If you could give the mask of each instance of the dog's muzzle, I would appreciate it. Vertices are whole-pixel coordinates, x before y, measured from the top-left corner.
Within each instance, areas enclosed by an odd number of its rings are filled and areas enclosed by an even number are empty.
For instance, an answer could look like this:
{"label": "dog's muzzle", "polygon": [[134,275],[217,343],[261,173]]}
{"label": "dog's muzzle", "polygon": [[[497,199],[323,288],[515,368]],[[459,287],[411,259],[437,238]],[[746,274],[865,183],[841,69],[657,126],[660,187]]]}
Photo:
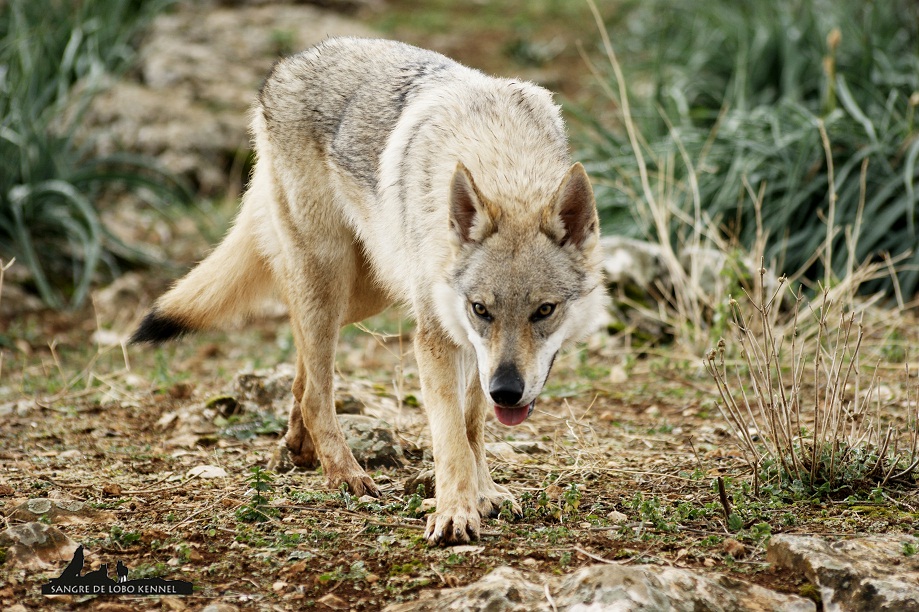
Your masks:
{"label": "dog's muzzle", "polygon": [[492,379],[489,388],[489,394],[495,405],[496,416],[501,423],[510,426],[517,425],[523,422],[533,411],[535,404],[535,400],[526,405],[519,405],[524,393],[525,383],[515,365],[511,363],[506,363],[499,366]]}

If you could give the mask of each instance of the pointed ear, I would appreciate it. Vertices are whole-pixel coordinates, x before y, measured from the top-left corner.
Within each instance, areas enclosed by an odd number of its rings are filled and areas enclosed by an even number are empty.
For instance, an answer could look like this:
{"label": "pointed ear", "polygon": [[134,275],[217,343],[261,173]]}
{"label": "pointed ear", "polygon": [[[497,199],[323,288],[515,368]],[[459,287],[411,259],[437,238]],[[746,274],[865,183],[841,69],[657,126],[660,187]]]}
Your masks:
{"label": "pointed ear", "polygon": [[582,250],[589,238],[598,232],[599,222],[592,188],[585,170],[581,163],[577,162],[571,168],[561,183],[556,195],[555,201],[551,207],[550,217],[544,225],[546,232],[562,245],[571,244]]}
{"label": "pointed ear", "polygon": [[494,220],[489,213],[488,204],[478,191],[471,175],[465,166],[459,162],[453,175],[450,187],[450,220],[452,229],[460,244],[481,241],[494,231]]}

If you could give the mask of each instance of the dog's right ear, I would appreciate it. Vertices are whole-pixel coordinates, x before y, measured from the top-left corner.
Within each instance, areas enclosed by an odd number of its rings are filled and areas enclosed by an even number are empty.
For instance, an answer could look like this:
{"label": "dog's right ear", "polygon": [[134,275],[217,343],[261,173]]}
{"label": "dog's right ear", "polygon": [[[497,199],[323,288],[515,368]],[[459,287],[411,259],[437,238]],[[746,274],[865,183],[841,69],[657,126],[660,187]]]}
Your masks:
{"label": "dog's right ear", "polygon": [[490,235],[495,231],[498,211],[479,192],[469,171],[463,164],[459,161],[452,177],[450,188],[450,221],[453,232],[460,245],[476,242],[480,242]]}
{"label": "dog's right ear", "polygon": [[560,185],[553,205],[544,210],[542,222],[543,231],[563,246],[570,244],[581,250],[592,248],[599,236],[598,230],[599,224],[595,200],[589,178],[582,164],[578,162],[571,167]]}

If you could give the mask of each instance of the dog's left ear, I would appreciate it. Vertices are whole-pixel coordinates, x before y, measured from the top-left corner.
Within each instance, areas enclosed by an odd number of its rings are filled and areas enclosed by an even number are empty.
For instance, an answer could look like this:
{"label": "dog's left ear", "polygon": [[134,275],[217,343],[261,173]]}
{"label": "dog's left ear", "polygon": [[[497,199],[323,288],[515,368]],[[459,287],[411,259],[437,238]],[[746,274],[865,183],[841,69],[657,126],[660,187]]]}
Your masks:
{"label": "dog's left ear", "polygon": [[584,249],[590,238],[598,234],[599,221],[593,192],[589,178],[582,164],[578,161],[570,169],[560,185],[553,202],[544,213],[543,222],[543,231],[561,245],[571,244],[579,249]]}

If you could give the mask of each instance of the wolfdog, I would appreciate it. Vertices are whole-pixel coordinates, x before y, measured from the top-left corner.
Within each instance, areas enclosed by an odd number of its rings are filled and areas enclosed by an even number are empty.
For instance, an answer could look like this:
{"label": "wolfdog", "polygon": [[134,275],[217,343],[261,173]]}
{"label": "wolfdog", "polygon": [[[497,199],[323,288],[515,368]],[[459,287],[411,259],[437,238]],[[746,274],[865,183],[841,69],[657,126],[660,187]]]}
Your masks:
{"label": "wolfdog", "polygon": [[521,509],[508,489],[493,482],[485,460],[484,419],[489,402],[501,424],[518,425],[530,415],[561,345],[586,335],[600,318],[605,297],[600,275],[598,218],[592,188],[583,166],[570,160],[565,127],[549,92],[531,83],[490,77],[435,53],[392,41],[336,37],[277,63],[262,87],[252,111],[251,126],[257,160],[236,220],[221,244],[156,302],[132,337],[133,342],[159,342],[252,314],[262,297],[274,293],[286,303],[297,350],[294,400],[284,441],[295,465],[321,464],[332,488],[345,483],[355,495],[379,495],[376,486],[352,455],[337,420],[333,400],[334,355],[340,326],[365,319],[397,301],[409,306],[416,322],[414,344],[435,459],[436,512],[429,514],[425,536],[432,545],[465,542],[478,537],[482,516],[494,516],[506,501],[518,515]]}

